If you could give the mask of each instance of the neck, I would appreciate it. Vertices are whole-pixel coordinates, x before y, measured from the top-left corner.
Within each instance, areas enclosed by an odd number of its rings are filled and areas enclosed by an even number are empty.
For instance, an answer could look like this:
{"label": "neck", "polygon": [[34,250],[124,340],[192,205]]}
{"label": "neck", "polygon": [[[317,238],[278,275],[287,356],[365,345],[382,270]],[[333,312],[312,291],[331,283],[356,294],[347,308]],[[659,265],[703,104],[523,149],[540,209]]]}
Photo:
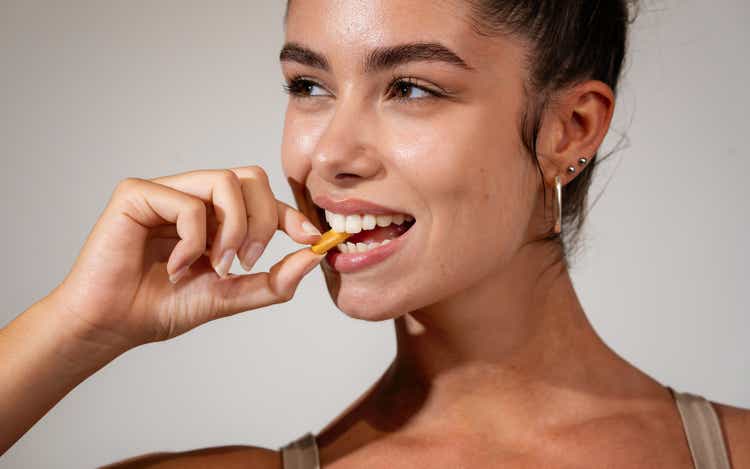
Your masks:
{"label": "neck", "polygon": [[[532,414],[561,409],[561,400],[611,394],[612,390],[623,391],[624,381],[641,390],[654,383],[612,352],[600,339],[587,319],[578,299],[557,245],[541,243],[544,247],[531,244],[521,250],[508,267],[468,289],[448,299],[397,318],[395,324],[397,339],[397,356],[381,383],[385,389],[398,389],[398,393],[385,391],[390,400],[397,394],[400,405],[408,401],[418,415],[446,414],[446,409],[455,409],[460,416],[472,415],[473,423],[487,414],[488,406],[476,403],[507,404],[506,409],[532,409],[516,417],[529,423]],[[513,419],[512,412],[504,410],[503,419]],[[463,404],[474,406],[475,414]]]}
{"label": "neck", "polygon": [[566,268],[554,249],[531,248],[520,251],[505,269],[445,300],[397,318],[395,322],[397,337],[398,362],[413,369],[422,380],[433,381],[468,367],[489,365],[500,371],[523,375],[527,378],[547,372],[549,367],[559,365],[561,354],[580,340],[583,334],[588,341],[593,331],[587,320],[576,295]]}

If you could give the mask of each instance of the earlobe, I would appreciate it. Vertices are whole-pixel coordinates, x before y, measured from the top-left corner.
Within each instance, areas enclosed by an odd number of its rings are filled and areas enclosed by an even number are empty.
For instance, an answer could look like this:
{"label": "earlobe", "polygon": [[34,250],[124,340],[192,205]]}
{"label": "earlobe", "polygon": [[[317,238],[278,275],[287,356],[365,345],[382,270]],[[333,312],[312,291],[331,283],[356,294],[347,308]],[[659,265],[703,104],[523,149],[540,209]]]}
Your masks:
{"label": "earlobe", "polygon": [[597,151],[608,131],[614,109],[614,95],[610,87],[601,81],[589,80],[564,91],[551,102],[544,117],[537,144],[540,160],[545,178],[545,184],[552,186],[556,175],[560,175],[564,186],[590,161],[590,156]]}

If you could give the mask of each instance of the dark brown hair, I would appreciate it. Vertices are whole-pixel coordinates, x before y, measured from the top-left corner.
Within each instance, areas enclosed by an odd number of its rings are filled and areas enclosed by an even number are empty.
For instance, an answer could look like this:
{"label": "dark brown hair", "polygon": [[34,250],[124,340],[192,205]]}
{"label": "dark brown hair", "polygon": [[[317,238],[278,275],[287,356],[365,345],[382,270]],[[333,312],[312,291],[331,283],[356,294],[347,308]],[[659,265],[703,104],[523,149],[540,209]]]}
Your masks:
{"label": "dark brown hair", "polygon": [[[633,22],[638,10],[637,0],[468,0],[472,5],[472,25],[478,34],[489,36],[506,34],[520,38],[530,46],[527,63],[528,81],[525,86],[528,103],[520,125],[524,145],[532,156],[543,177],[536,146],[544,109],[557,92],[588,79],[599,80],[610,86],[615,95],[626,52],[629,24]],[[575,162],[574,166],[581,171],[574,179],[563,187],[562,198],[563,227],[562,235],[550,235],[561,243],[566,264],[571,253],[577,250],[581,229],[586,217],[587,196],[595,168],[604,159],[595,155],[577,155],[590,161],[582,168]]]}

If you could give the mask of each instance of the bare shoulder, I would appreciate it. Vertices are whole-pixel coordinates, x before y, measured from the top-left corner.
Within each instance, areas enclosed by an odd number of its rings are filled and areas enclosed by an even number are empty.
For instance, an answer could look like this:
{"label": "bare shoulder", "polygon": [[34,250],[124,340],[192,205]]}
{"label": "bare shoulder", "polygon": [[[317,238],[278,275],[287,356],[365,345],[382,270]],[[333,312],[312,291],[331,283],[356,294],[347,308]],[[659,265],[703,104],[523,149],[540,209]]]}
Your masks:
{"label": "bare shoulder", "polygon": [[138,469],[142,468],[155,469],[163,469],[182,468],[186,469],[199,468],[246,469],[250,468],[265,469],[282,469],[281,455],[279,451],[260,447],[235,445],[218,447],[204,448],[181,452],[167,452],[151,453],[131,458],[100,467],[103,469]]}
{"label": "bare shoulder", "polygon": [[750,467],[750,409],[732,406],[711,401],[711,403],[715,409],[720,421],[730,456],[730,462],[732,467],[741,468]]}

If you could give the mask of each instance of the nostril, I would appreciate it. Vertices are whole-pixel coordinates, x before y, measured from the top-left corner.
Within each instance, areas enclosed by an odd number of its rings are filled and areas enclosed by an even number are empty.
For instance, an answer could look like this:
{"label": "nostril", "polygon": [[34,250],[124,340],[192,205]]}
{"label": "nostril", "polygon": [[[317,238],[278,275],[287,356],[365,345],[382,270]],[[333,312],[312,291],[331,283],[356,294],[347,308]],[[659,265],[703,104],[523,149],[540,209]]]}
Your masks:
{"label": "nostril", "polygon": [[341,173],[336,175],[336,179],[341,179],[358,178],[359,176],[355,174],[351,173]]}

